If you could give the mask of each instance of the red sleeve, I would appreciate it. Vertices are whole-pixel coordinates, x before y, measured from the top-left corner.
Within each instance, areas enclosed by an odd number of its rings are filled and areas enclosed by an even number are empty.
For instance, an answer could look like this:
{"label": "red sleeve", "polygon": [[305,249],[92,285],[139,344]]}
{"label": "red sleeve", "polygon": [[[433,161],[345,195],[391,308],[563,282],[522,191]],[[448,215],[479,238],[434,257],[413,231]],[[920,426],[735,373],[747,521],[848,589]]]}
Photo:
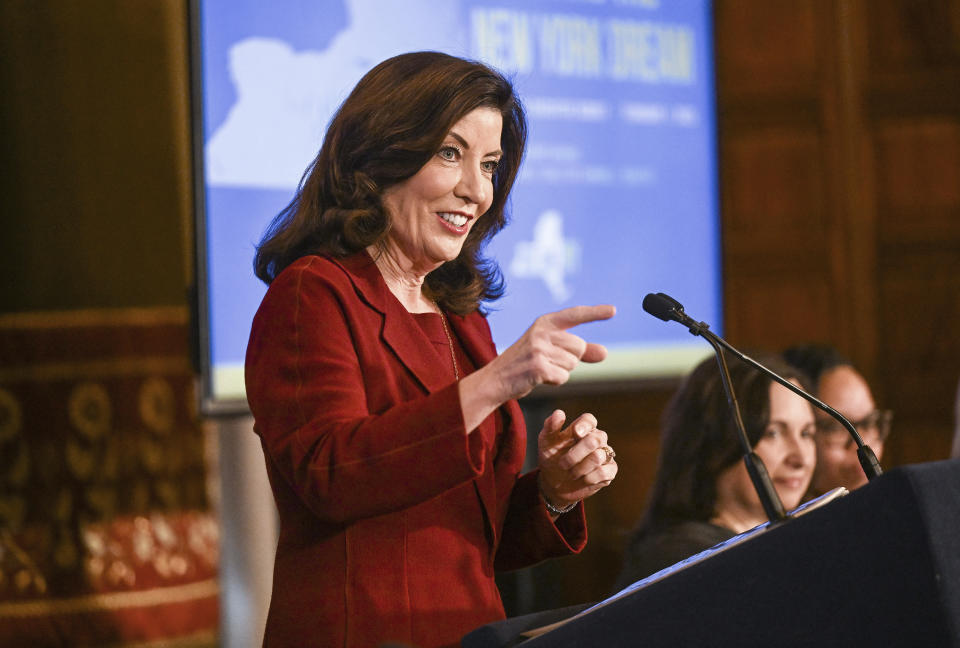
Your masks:
{"label": "red sleeve", "polygon": [[281,273],[271,285],[254,320],[247,352],[246,371],[247,398],[271,466],[315,515],[340,524],[416,505],[480,474],[487,450],[480,435],[466,435],[456,382],[428,394],[378,338],[384,315],[361,300],[343,271],[319,257],[307,257]]}
{"label": "red sleeve", "polygon": [[580,552],[587,543],[586,520],[582,501],[576,508],[558,517],[555,524],[551,519],[540,497],[537,479],[537,470],[521,476],[517,481],[511,494],[510,504],[503,528],[502,537],[495,559],[495,569],[500,570],[512,570],[529,566],[546,559]]}

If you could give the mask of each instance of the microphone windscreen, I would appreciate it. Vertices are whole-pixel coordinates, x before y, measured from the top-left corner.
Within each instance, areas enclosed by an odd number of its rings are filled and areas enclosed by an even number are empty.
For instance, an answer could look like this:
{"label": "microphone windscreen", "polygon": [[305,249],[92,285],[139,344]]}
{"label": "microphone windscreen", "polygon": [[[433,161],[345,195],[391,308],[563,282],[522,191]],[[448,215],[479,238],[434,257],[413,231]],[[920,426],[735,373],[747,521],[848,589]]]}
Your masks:
{"label": "microphone windscreen", "polygon": [[678,321],[678,307],[681,312],[683,307],[677,302],[663,293],[651,293],[646,295],[642,303],[643,309],[650,314],[664,321]]}

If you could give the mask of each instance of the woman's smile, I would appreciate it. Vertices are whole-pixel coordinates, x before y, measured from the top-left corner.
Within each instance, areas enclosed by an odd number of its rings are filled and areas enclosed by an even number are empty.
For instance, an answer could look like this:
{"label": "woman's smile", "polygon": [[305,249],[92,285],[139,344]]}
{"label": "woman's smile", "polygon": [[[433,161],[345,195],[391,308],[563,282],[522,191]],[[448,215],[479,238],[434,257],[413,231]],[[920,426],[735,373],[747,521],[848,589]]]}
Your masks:
{"label": "woman's smile", "polygon": [[466,225],[474,218],[459,212],[439,212],[438,215],[442,223],[451,231],[459,235],[464,235],[470,230]]}

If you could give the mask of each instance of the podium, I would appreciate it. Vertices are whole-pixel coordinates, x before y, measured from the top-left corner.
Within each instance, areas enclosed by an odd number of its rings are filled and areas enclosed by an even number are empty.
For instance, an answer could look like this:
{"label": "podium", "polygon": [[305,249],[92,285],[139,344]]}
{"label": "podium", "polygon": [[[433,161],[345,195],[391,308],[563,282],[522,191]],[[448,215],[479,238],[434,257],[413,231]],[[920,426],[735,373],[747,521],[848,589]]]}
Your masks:
{"label": "podium", "polygon": [[559,627],[527,640],[519,632],[531,629],[535,614],[522,623],[510,619],[472,632],[463,639],[464,648],[499,645],[532,648],[614,646],[653,648],[687,646],[884,646],[960,648],[960,459],[905,466],[889,471],[858,490],[798,517],[765,529],[662,578],[640,583],[568,619]]}

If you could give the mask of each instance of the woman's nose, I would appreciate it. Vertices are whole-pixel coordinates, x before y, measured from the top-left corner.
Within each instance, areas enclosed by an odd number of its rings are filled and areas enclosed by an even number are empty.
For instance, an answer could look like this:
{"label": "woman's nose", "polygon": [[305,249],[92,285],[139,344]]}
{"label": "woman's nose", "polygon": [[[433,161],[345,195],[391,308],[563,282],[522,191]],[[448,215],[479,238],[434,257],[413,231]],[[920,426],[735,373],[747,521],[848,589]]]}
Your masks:
{"label": "woman's nose", "polygon": [[487,197],[487,181],[480,169],[464,168],[454,191],[455,195],[477,205],[483,204]]}
{"label": "woman's nose", "polygon": [[[787,451],[785,461],[790,465],[798,467],[804,466],[809,460],[804,451],[803,441],[800,437],[793,435],[788,435],[785,442]],[[812,458],[813,452],[811,447],[810,455]]]}

